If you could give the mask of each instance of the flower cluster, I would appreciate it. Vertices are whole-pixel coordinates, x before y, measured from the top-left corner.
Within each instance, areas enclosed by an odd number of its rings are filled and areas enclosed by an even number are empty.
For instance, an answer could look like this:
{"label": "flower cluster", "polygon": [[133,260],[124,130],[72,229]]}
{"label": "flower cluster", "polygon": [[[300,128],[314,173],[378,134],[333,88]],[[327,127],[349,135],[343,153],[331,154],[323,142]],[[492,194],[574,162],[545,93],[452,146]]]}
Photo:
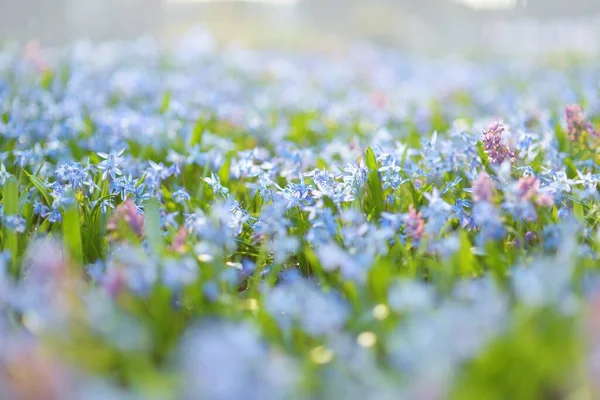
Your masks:
{"label": "flower cluster", "polygon": [[[600,275],[598,271],[600,151],[593,141],[571,140],[593,131],[597,108],[598,67],[583,62],[576,70],[531,61],[517,73],[505,63],[424,60],[364,46],[342,58],[230,48],[220,49],[202,32],[167,51],[151,40],[95,45],[83,42],[61,50],[7,48],[0,53],[0,396],[7,399],[381,399],[594,398],[600,396],[598,359]],[[567,106],[575,100],[586,105],[587,120],[579,106]]]}
{"label": "flower cluster", "polygon": [[482,141],[486,152],[492,164],[500,165],[506,160],[514,162],[515,158],[514,154],[503,141],[503,133],[505,132],[505,128],[503,124],[499,122],[493,122],[483,134],[483,138]]}

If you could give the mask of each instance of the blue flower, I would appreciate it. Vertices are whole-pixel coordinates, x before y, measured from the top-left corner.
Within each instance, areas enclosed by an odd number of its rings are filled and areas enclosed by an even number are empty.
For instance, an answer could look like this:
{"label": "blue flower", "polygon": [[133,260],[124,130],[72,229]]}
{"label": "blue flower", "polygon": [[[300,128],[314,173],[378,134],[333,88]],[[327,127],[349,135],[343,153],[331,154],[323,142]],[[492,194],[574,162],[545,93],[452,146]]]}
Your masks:
{"label": "blue flower", "polygon": [[216,175],[213,173],[211,173],[211,177],[205,177],[204,180],[212,189],[214,194],[219,194],[223,196],[223,197],[227,197],[229,192],[229,190],[221,185],[220,178]]}
{"label": "blue flower", "polygon": [[100,152],[96,154],[103,159],[97,166],[99,170],[103,171],[102,175],[102,179],[106,180],[109,175],[113,180],[118,176],[122,175],[122,171],[119,166],[123,160],[122,156],[125,150],[126,149],[122,149],[118,151],[111,151],[109,154]]}
{"label": "blue flower", "polygon": [[27,225],[25,219],[18,215],[3,215],[3,223],[6,228],[11,231],[19,233],[24,233],[26,229]]}

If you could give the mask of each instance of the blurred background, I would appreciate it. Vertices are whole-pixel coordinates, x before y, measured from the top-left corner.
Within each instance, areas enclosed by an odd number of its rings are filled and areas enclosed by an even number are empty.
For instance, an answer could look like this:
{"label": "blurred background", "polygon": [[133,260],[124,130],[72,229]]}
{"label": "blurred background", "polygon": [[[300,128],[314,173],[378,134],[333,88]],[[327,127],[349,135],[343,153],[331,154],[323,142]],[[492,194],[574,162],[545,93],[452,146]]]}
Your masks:
{"label": "blurred background", "polygon": [[197,24],[203,26],[220,42],[242,44],[255,47],[304,48],[314,50],[334,51],[359,40],[410,50],[438,53],[443,52],[511,54],[562,51],[596,54],[600,46],[600,0],[270,0],[238,1],[216,0],[0,0],[0,42],[38,40],[44,44],[61,44],[84,38],[95,40],[117,40],[149,35],[168,42]]}

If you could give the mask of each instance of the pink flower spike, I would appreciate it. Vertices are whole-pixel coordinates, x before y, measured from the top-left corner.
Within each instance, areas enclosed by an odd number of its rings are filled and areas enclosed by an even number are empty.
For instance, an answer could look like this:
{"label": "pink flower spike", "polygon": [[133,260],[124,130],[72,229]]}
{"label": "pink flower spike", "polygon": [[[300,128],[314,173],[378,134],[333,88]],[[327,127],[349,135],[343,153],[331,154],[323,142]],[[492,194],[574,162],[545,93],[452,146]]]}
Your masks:
{"label": "pink flower spike", "polygon": [[503,141],[503,134],[506,129],[502,123],[496,121],[491,124],[487,130],[483,132],[483,145],[491,163],[496,165],[500,165],[507,159],[514,163],[515,155]]}

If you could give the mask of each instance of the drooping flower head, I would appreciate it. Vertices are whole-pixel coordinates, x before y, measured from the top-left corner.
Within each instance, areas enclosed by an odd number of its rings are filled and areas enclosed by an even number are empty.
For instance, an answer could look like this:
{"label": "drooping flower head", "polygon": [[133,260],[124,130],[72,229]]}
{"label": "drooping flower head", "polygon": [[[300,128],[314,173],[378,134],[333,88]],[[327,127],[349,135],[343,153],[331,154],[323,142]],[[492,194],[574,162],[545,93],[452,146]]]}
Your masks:
{"label": "drooping flower head", "polygon": [[483,133],[483,140],[484,148],[489,157],[489,161],[493,164],[498,165],[502,164],[508,158],[512,163],[515,159],[515,155],[503,141],[503,134],[506,129],[502,123],[495,121]]}

